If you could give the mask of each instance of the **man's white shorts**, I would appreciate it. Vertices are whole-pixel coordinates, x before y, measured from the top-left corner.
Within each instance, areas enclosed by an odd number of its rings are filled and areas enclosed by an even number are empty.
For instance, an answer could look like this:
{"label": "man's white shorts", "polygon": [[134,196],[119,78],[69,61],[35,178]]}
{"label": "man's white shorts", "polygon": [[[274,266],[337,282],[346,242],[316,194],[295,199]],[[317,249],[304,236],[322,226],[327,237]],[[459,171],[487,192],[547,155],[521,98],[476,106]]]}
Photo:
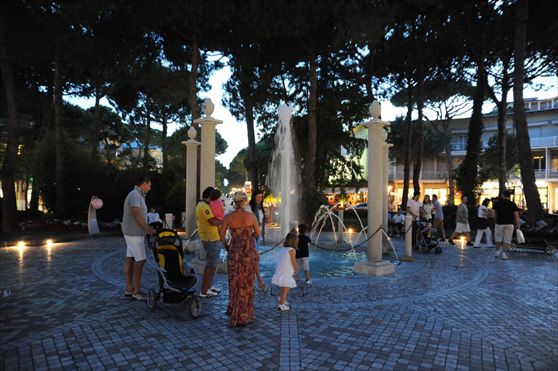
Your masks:
{"label": "man's white shorts", "polygon": [[456,223],[456,227],[455,232],[458,233],[468,233],[471,231],[468,223],[458,223],[460,222]]}
{"label": "man's white shorts", "polygon": [[309,259],[308,257],[304,257],[302,258],[298,258],[296,259],[297,263],[299,266],[299,271],[302,267],[304,271],[308,271],[310,270],[309,263]]}
{"label": "man's white shorts", "polygon": [[145,236],[128,236],[124,235],[127,247],[127,257],[133,257],[137,261],[141,261],[146,259],[145,244]]}
{"label": "man's white shorts", "polygon": [[514,225],[512,224],[508,224],[504,225],[500,224],[496,224],[495,227],[495,242],[498,243],[510,244],[512,239],[514,229]]}

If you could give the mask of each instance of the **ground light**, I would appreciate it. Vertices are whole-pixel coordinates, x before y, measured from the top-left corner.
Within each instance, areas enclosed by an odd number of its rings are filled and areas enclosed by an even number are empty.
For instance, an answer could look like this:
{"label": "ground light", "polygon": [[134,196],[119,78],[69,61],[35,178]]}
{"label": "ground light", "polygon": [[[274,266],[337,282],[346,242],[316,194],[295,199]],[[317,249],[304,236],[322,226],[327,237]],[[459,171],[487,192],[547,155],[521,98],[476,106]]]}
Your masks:
{"label": "ground light", "polygon": [[45,245],[47,250],[47,259],[50,263],[51,259],[51,255],[52,249],[54,242],[52,239],[48,239],[45,241]]}
{"label": "ground light", "polygon": [[27,246],[25,241],[18,241],[17,245],[13,247],[18,251],[18,262],[20,265],[20,267],[23,263],[24,254]]}

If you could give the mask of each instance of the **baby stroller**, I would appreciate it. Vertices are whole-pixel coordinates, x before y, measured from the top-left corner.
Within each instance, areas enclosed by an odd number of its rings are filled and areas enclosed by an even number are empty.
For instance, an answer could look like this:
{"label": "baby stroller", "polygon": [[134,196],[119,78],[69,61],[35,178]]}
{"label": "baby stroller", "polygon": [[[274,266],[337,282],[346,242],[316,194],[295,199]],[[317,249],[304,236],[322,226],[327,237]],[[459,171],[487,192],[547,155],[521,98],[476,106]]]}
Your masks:
{"label": "baby stroller", "polygon": [[154,238],[150,238],[149,246],[153,253],[159,281],[159,288],[157,292],[154,288],[149,290],[147,296],[147,305],[153,311],[156,307],[159,300],[162,294],[163,303],[173,304],[184,303],[189,306],[190,313],[193,319],[200,316],[203,304],[201,299],[194,295],[196,286],[198,281],[194,270],[190,269],[190,274],[184,274],[183,262],[184,254],[182,247],[182,242],[177,232],[169,229],[162,229],[156,234]]}
{"label": "baby stroller", "polygon": [[438,243],[437,239],[435,237],[436,229],[432,227],[432,223],[428,222],[419,222],[419,235],[418,240],[419,250],[423,253],[427,254],[433,252],[436,254],[441,254],[442,250]]}

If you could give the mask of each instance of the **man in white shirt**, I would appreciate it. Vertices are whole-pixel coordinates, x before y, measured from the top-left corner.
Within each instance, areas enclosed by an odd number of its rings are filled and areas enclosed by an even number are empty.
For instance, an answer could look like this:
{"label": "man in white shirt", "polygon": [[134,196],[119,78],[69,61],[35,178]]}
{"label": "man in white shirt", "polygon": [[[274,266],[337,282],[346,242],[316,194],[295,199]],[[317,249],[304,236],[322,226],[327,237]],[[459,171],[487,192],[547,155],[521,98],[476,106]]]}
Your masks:
{"label": "man in white shirt", "polygon": [[419,229],[418,226],[418,222],[420,214],[420,203],[419,199],[421,194],[419,191],[415,191],[412,199],[409,200],[407,204],[407,213],[413,217],[412,232],[412,245],[414,250],[418,250],[418,247],[416,246],[417,240],[417,234]]}

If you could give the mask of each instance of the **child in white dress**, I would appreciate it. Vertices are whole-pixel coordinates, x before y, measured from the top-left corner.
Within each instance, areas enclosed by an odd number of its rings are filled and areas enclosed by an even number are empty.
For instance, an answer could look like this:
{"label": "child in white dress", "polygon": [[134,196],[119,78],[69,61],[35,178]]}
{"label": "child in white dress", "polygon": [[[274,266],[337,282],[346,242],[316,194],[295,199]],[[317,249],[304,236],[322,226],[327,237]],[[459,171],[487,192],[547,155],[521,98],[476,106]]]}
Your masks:
{"label": "child in white dress", "polygon": [[280,287],[281,291],[279,302],[278,309],[282,311],[291,310],[286,301],[289,290],[296,287],[296,283],[294,276],[298,271],[298,265],[295,258],[296,254],[294,249],[298,244],[298,235],[293,231],[286,236],[283,246],[284,246],[279,253],[277,260],[276,271],[272,278],[272,283]]}

